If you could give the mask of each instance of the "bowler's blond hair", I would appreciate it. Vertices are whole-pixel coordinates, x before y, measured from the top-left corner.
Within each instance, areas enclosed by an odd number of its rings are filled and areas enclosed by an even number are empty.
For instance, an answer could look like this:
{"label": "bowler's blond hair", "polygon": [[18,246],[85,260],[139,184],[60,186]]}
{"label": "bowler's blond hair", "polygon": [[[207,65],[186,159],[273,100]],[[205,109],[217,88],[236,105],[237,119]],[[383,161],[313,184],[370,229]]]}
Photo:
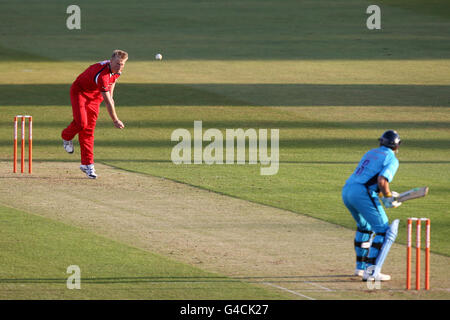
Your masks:
{"label": "bowler's blond hair", "polygon": [[112,54],[112,59],[116,57],[120,59],[121,60],[128,59],[128,53],[122,50],[117,50],[119,49],[115,50],[114,50]]}

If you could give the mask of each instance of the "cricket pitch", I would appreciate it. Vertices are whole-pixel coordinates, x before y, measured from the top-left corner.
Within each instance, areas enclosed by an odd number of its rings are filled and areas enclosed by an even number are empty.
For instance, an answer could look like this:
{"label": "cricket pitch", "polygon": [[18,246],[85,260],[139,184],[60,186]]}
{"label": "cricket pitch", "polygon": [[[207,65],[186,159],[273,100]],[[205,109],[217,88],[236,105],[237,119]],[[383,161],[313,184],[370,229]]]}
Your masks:
{"label": "cricket pitch", "polygon": [[450,299],[450,280],[448,276],[449,257],[431,254],[431,291],[405,291],[406,246],[394,243],[382,272],[391,275],[393,280],[382,284],[380,289],[370,290],[366,283],[353,275],[355,259],[353,245],[354,231],[326,222],[299,214],[230,197],[161,178],[129,172],[96,163],[96,169],[99,175],[97,180],[87,179],[74,162],[35,162],[34,174],[13,174],[10,161],[0,163],[0,203],[4,205],[85,229],[108,238],[145,250],[157,253],[202,269],[288,293],[295,299]]}

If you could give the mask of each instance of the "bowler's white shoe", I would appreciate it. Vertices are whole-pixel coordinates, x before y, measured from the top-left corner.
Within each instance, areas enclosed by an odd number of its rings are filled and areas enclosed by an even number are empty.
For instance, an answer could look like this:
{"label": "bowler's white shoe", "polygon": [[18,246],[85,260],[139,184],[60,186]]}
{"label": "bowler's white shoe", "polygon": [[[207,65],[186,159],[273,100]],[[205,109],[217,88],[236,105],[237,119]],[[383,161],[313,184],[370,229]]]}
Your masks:
{"label": "bowler's white shoe", "polygon": [[90,164],[88,165],[80,165],[80,170],[84,172],[87,176],[88,178],[95,179],[97,178],[97,175],[95,171],[94,164]]}
{"label": "bowler's white shoe", "polygon": [[374,277],[375,276],[370,275],[368,272],[364,272],[363,275],[362,280],[365,281],[371,280],[374,281],[389,281],[391,280],[391,276],[386,274],[378,273],[378,275]]}
{"label": "bowler's white shoe", "polygon": [[63,140],[63,146],[66,152],[72,154],[74,151],[73,142],[70,140],[71,141]]}

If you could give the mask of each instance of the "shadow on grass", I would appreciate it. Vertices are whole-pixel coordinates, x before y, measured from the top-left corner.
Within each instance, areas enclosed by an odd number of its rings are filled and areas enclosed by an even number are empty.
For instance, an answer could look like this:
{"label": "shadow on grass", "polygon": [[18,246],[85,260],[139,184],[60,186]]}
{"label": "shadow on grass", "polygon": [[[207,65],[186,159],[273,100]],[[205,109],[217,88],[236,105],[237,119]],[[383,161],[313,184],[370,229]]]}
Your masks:
{"label": "shadow on grass", "polygon": [[[450,86],[440,85],[330,85],[304,84],[162,84],[132,84],[124,83],[117,86],[115,98],[117,106],[125,107],[130,106],[252,106],[441,106],[450,107]],[[70,99],[69,94],[70,84],[37,84],[15,85],[2,84],[0,88],[0,105],[5,106],[70,106]]]}
{"label": "shadow on grass", "polygon": [[[103,163],[109,165],[112,163],[121,163],[119,162],[128,163],[174,163],[169,159],[145,159],[141,158],[135,159],[111,158],[107,158],[99,156],[95,158],[97,163]],[[358,163],[358,161],[334,161],[330,160],[326,161],[289,161],[291,160],[285,161],[281,160],[277,163],[283,164],[287,164],[328,165],[354,165]],[[448,161],[434,160],[402,160],[401,163],[402,165],[409,164],[419,165],[421,164],[425,165],[436,164],[450,164],[450,160]],[[43,160],[37,159],[33,159],[33,163],[61,162],[65,162],[69,164],[76,163],[78,166],[78,159],[74,160],[56,159],[47,159]],[[51,180],[52,178],[30,176],[29,174],[24,176],[20,176],[20,178],[35,179],[46,179]],[[12,158],[0,158],[0,161],[8,162],[12,162]],[[5,176],[0,176],[0,178],[4,178],[13,179],[17,177]],[[72,178],[75,180],[85,180],[85,178]],[[184,164],[191,166],[196,166],[196,164]],[[203,163],[198,165],[201,166],[205,164]],[[181,164],[180,167],[185,165]],[[234,165],[234,163],[230,165]]]}
{"label": "shadow on grass", "polygon": [[[376,129],[381,131],[389,129],[394,129],[398,130],[405,129],[448,129],[450,125],[448,121],[359,121],[313,121],[309,120],[305,121],[287,120],[244,120],[235,119],[231,120],[203,120],[202,123],[203,132],[210,128],[215,128],[223,130],[228,129],[236,129],[241,128],[245,130],[250,128],[257,129],[343,129],[347,130],[354,129]],[[131,130],[148,129],[156,128],[170,130],[174,130],[178,128],[184,128],[189,130],[193,130],[194,124],[194,120],[202,120],[200,115],[196,116],[191,120],[152,119],[138,120],[129,120],[123,119],[127,129]],[[63,130],[70,122],[70,120],[53,120],[51,121],[39,119],[39,115],[37,115],[33,124],[35,130],[50,128]],[[99,120],[97,123],[96,128],[112,129],[113,126],[111,121]],[[13,118],[9,120],[0,120],[0,126],[11,127]]]}
{"label": "shadow on grass", "polygon": [[[264,283],[270,280],[271,281],[279,283],[283,283],[324,282],[354,282],[349,275],[310,275],[306,276],[281,276],[237,277],[230,278],[217,276],[218,277],[171,277],[156,277],[152,276],[146,277],[98,277],[82,278],[81,283],[98,284],[131,283],[238,283],[242,282],[253,283]],[[67,278],[6,278],[0,279],[0,283],[15,283],[19,284],[34,283],[66,283]]]}
{"label": "shadow on grass", "polygon": [[[279,139],[280,149],[295,148],[293,149],[309,148],[344,148],[348,150],[348,148],[361,148],[376,147],[377,143],[376,139],[330,139],[324,138],[282,139]],[[179,142],[171,142],[169,135],[167,139],[157,139],[151,140],[145,139],[103,140],[99,137],[95,142],[95,147],[127,148],[171,148]],[[402,144],[402,148],[444,149],[450,148],[450,140],[416,139],[409,139]],[[33,139],[33,147],[38,148],[38,147],[61,146],[61,140],[57,139]],[[0,140],[0,146],[8,147],[13,145],[10,139]],[[203,142],[203,147],[211,143],[209,142]]]}
{"label": "shadow on grass", "polygon": [[[126,4],[119,0],[79,1],[83,12],[81,30],[67,30],[64,26],[66,3],[59,1],[23,1],[7,0],[2,2],[0,13],[0,26],[2,42],[13,48],[18,47],[24,51],[23,55],[14,55],[15,59],[29,59],[30,54],[70,60],[89,60],[111,51],[111,44],[118,44],[131,53],[129,58],[138,61],[149,61],[157,51],[170,59],[214,59],[219,60],[238,59],[417,59],[448,58],[448,19],[423,16],[423,12],[448,18],[448,0],[396,0],[384,0],[382,10],[383,29],[375,32],[366,28],[364,23],[367,18],[365,11],[370,2],[354,0],[291,1],[247,1],[204,1],[192,0],[150,1],[128,0]],[[392,9],[391,2],[402,8],[414,7],[414,12]],[[12,54],[3,55],[0,49],[0,60]]]}

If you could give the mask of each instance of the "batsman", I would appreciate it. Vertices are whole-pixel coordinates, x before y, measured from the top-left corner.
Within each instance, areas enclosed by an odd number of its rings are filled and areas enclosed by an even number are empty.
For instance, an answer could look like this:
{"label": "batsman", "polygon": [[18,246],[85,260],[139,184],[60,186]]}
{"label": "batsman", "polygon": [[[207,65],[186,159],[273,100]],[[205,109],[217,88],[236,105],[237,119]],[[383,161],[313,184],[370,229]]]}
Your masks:
{"label": "batsman", "polygon": [[387,281],[391,279],[390,275],[381,273],[381,268],[392,244],[397,236],[399,220],[394,220],[389,226],[389,221],[381,202],[387,208],[396,208],[402,204],[394,199],[399,194],[390,190],[390,186],[399,166],[399,162],[396,157],[401,141],[399,134],[393,130],[387,130],[379,137],[380,146],[367,152],[362,158],[352,175],[348,178],[342,190],[342,200],[356,222],[357,228],[354,243],[356,255],[356,268],[354,274],[361,277],[365,281],[372,279],[376,281]]}

